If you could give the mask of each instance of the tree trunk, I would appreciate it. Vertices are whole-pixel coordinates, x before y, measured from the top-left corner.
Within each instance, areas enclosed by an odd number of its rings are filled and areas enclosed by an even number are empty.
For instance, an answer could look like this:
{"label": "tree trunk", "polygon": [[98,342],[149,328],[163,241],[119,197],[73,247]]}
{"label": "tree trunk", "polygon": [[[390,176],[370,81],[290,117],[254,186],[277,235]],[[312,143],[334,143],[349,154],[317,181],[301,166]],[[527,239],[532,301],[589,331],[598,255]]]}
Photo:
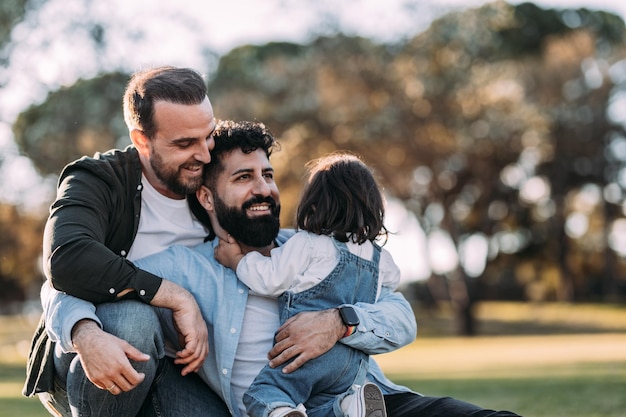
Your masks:
{"label": "tree trunk", "polygon": [[455,315],[457,334],[461,336],[476,336],[476,322],[474,312],[475,299],[470,288],[470,284],[466,275],[462,270],[458,269],[448,275],[449,289],[450,299]]}

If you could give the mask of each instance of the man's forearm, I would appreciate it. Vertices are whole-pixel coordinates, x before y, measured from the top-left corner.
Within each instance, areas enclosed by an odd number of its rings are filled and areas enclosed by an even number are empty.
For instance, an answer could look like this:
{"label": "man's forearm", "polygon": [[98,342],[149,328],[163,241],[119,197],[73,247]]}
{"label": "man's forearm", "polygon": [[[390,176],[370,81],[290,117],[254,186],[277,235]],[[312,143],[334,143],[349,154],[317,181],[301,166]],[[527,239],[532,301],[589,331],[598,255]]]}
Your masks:
{"label": "man's forearm", "polygon": [[191,293],[179,285],[167,280],[163,280],[160,286],[150,304],[157,307],[161,307],[170,309],[174,311],[180,310],[181,308],[191,304],[195,305],[196,301]]}
{"label": "man's forearm", "polygon": [[70,333],[73,346],[75,351],[79,352],[84,341],[88,339],[92,340],[97,337],[99,333],[103,331],[99,325],[99,324],[92,320],[88,319],[82,319],[75,324]]}

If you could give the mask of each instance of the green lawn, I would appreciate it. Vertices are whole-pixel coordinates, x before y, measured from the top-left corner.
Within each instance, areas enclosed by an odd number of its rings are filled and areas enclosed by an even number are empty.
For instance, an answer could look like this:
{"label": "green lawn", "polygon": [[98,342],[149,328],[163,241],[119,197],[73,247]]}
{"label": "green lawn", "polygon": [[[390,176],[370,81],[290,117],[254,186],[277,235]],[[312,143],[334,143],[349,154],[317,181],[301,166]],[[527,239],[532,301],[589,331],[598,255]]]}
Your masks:
{"label": "green lawn", "polygon": [[24,381],[24,365],[21,363],[7,363],[0,360],[0,417],[23,417],[50,416],[37,399],[24,397],[20,394],[22,385]]}
{"label": "green lawn", "polygon": [[[393,353],[379,356],[379,362],[385,371],[394,381],[412,388],[426,395],[450,396],[490,408],[512,410],[526,417],[623,417],[626,409],[626,308],[599,306],[535,306],[496,303],[482,306],[479,315],[484,336],[473,338],[458,338],[440,330],[451,327],[443,312],[429,313],[417,312],[422,335],[411,345]],[[48,415],[36,399],[23,398],[20,393],[24,377],[25,353],[36,322],[32,318],[0,316],[0,417],[31,417]]]}
{"label": "green lawn", "polygon": [[[623,392],[626,387],[626,362],[584,367],[572,370],[565,375],[559,372],[552,374],[548,368],[545,374],[530,377],[526,375],[518,376],[513,373],[507,377],[449,378],[442,379],[397,377],[390,375],[394,381],[410,387],[426,395],[443,396],[450,396],[494,409],[509,409],[527,417],[623,417],[626,409],[626,397]],[[36,399],[23,398],[19,393],[23,378],[23,369],[21,365],[0,364],[0,417],[32,417],[48,415]]]}
{"label": "green lawn", "polygon": [[563,369],[546,368],[545,373],[532,376],[518,375],[514,372],[506,377],[423,379],[392,377],[395,381],[408,386],[426,395],[443,396],[450,396],[477,404],[487,408],[512,410],[525,417],[623,417],[626,409],[626,396],[624,392],[626,385],[626,362],[597,364],[584,366],[575,366],[566,373],[559,372]]}

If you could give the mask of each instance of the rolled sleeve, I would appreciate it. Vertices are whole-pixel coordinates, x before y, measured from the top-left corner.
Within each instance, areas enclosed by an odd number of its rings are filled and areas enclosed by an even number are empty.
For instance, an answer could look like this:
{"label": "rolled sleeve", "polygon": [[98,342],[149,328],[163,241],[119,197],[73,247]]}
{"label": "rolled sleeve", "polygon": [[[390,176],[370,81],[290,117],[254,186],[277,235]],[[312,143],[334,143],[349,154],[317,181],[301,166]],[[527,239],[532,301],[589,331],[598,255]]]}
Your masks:
{"label": "rolled sleeve", "polygon": [[410,305],[401,293],[392,291],[384,287],[380,297],[376,304],[358,303],[353,306],[359,317],[360,323],[355,334],[340,340],[345,344],[368,354],[388,353],[413,342],[417,332],[417,326],[414,314]]}
{"label": "rolled sleeve", "polygon": [[46,331],[51,340],[57,342],[64,352],[73,352],[72,333],[73,328],[80,320],[87,319],[94,321],[102,328],[102,325],[95,312],[96,308],[92,303],[69,295],[54,289],[47,281],[42,287],[41,292],[41,299],[45,321]]}

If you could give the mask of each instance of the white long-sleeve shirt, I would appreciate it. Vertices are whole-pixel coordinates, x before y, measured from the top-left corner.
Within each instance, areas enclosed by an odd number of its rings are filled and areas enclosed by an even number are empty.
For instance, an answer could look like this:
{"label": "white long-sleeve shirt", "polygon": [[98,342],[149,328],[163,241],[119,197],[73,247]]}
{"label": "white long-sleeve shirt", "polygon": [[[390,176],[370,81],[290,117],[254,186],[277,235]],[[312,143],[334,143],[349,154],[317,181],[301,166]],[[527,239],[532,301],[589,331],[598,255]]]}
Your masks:
{"label": "white long-sleeve shirt", "polygon": [[[270,257],[263,256],[258,252],[250,252],[244,256],[237,266],[237,276],[243,282],[255,293],[268,296],[277,296],[286,291],[300,292],[315,286],[329,275],[339,261],[339,251],[331,237],[303,231],[299,231],[283,245],[271,250]],[[395,291],[400,281],[400,271],[388,250],[382,249],[380,257],[377,299],[382,285]],[[369,240],[362,244],[346,242],[348,249],[354,254],[367,260],[371,260],[374,252],[374,246]]]}

